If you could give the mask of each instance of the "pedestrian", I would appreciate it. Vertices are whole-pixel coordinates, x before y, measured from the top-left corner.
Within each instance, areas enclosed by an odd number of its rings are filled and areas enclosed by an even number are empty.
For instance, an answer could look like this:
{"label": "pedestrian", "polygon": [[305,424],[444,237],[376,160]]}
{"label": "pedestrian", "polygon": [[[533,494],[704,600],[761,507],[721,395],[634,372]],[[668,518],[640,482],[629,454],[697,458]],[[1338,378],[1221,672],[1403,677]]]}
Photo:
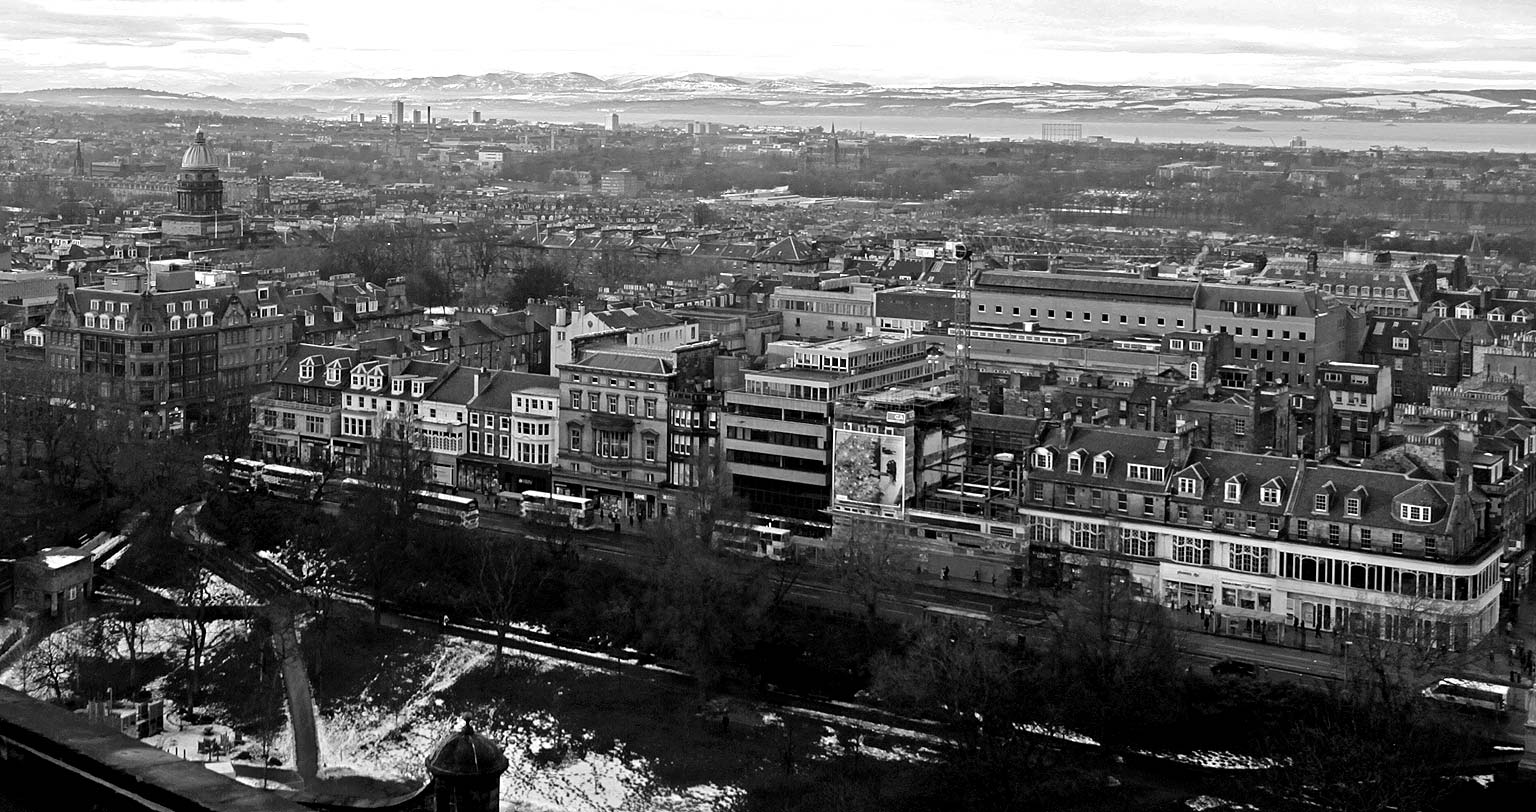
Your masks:
{"label": "pedestrian", "polygon": [[1184,608],[1187,614],[1192,613],[1193,609],[1192,604],[1189,602],[1187,600]]}
{"label": "pedestrian", "polygon": [[949,568],[946,564],[941,570],[941,580],[947,580],[949,576]]}
{"label": "pedestrian", "polygon": [[1205,631],[1210,631],[1210,622],[1211,620],[1209,616],[1205,616],[1202,612],[1202,623]]}
{"label": "pedestrian", "polygon": [[976,569],[973,574],[973,582],[980,584],[980,570]]}
{"label": "pedestrian", "polygon": [[613,521],[613,531],[616,535],[621,533],[621,525],[618,519],[616,517]]}
{"label": "pedestrian", "polygon": [[994,588],[997,584],[997,576],[995,570],[991,575],[991,584]]}

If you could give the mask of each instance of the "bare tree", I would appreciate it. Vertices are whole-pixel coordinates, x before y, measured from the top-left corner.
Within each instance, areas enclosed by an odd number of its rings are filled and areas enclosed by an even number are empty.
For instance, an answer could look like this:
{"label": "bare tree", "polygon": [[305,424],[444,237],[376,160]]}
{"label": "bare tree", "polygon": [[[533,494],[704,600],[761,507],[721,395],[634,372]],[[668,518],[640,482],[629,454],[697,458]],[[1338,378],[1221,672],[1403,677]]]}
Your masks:
{"label": "bare tree", "polygon": [[500,675],[503,668],[504,638],[507,628],[518,618],[535,586],[533,554],[524,545],[499,541],[484,533],[477,533],[470,541],[476,560],[473,602],[483,618],[491,622],[495,628],[496,642],[493,670]]}
{"label": "bare tree", "polygon": [[209,655],[223,640],[225,635],[211,615],[211,608],[224,603],[214,588],[214,576],[204,567],[196,566],[176,591],[176,600],[183,613],[179,623],[178,644],[182,651],[182,665],[186,673],[186,699],[188,709],[195,708],[203,697],[203,681]]}
{"label": "bare tree", "polygon": [[1465,610],[1446,611],[1442,602],[1423,595],[1394,595],[1380,609],[1354,618],[1339,644],[1346,671],[1346,686],[1354,700],[1393,708],[1416,699],[1418,689],[1437,675],[1479,666],[1498,674],[1498,664],[1510,665],[1500,657],[1498,638],[1493,634],[1470,646],[1463,634],[1451,632],[1456,628],[1466,629],[1477,618]]}
{"label": "bare tree", "polygon": [[840,527],[841,551],[835,567],[837,581],[853,604],[861,608],[872,621],[876,617],[883,602],[911,591],[917,565],[911,550],[899,533],[900,525],[873,519],[856,519]]}
{"label": "bare tree", "polygon": [[1056,705],[1065,721],[1085,727],[1084,732],[1108,743],[1130,740],[1156,729],[1168,704],[1166,700],[1182,677],[1177,664],[1181,641],[1162,607],[1141,597],[1136,584],[1109,559],[1089,559],[1079,569],[1079,577],[1048,619]]}

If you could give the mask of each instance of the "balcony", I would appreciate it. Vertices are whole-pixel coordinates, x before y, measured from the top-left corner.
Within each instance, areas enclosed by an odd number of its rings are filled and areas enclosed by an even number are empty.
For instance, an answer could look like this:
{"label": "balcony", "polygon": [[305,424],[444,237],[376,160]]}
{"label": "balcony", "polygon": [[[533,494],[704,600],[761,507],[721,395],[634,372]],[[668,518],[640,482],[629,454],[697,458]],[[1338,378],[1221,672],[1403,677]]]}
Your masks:
{"label": "balcony", "polygon": [[252,410],[269,409],[277,409],[328,415],[339,411],[338,406],[331,406],[288,400],[284,400],[268,396],[258,396],[251,399]]}

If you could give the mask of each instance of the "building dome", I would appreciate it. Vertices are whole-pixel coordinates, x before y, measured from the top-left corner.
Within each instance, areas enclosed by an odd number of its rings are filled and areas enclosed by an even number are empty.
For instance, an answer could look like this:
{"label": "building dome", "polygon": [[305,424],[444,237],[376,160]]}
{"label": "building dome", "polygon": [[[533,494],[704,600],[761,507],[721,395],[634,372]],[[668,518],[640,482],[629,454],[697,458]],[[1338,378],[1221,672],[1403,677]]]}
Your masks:
{"label": "building dome", "polygon": [[467,719],[463,719],[458,728],[451,732],[434,746],[426,761],[426,766],[430,774],[436,779],[475,778],[497,778],[508,769],[509,763],[500,746],[490,739],[475,732]]}
{"label": "building dome", "polygon": [[196,132],[193,142],[185,152],[181,165],[181,169],[212,169],[218,168],[206,143],[206,136],[200,127]]}

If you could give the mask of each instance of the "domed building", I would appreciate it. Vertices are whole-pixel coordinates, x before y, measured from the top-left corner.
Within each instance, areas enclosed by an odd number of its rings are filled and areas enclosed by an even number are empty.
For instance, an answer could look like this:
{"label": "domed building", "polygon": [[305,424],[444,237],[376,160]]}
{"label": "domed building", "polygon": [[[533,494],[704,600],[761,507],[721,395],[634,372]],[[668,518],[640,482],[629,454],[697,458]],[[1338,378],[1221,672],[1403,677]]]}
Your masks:
{"label": "domed building", "polygon": [[510,767],[500,745],[475,731],[466,718],[433,747],[425,762],[431,781],[431,794],[435,812],[496,812],[500,807],[499,779]]}
{"label": "domed building", "polygon": [[224,186],[204,132],[200,127],[184,154],[176,184],[176,211],[162,216],[160,228],[168,241],[192,247],[213,247],[238,242],[243,235],[240,215],[223,211]]}

